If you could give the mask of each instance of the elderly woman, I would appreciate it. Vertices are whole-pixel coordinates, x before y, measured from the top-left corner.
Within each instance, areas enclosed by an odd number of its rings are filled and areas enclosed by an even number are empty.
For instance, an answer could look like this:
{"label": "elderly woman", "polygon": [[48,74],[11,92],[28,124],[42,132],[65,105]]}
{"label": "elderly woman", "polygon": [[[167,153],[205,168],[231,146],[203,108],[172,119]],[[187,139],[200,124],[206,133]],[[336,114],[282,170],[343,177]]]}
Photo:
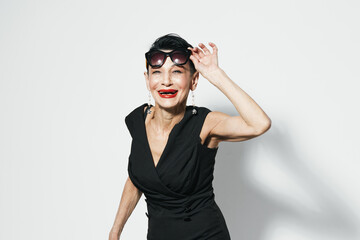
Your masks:
{"label": "elderly woman", "polygon": [[[132,138],[131,151],[128,164],[128,172],[129,176],[126,182],[114,223],[109,236],[110,240],[118,240],[125,224],[138,202],[143,192],[146,198],[148,223],[147,239],[154,240],[226,240],[231,238],[223,215],[215,200],[212,184],[215,160],[219,142],[224,141],[238,142],[250,139],[265,133],[270,127],[271,120],[249,95],[230,79],[218,65],[218,49],[214,43],[209,42],[212,52],[203,44],[199,42],[199,47],[194,48],[177,34],[168,34],[157,39],[145,55],[147,71],[144,73],[147,87],[149,91],[149,103],[145,103],[137,107],[125,117],[125,121]],[[197,86],[199,73],[226,96],[238,111],[239,116],[230,116],[220,111],[212,111],[204,107],[186,105],[190,89],[193,93]],[[155,105],[150,104],[150,95],[154,97]]]}

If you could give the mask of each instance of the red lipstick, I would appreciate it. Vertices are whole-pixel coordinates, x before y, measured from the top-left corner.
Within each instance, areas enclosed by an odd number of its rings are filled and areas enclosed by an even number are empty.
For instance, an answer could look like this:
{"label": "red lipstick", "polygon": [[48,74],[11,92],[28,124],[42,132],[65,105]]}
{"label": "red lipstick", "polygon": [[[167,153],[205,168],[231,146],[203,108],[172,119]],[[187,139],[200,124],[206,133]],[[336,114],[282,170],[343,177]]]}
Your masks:
{"label": "red lipstick", "polygon": [[173,89],[160,89],[158,92],[160,96],[160,97],[165,98],[172,98],[176,96],[178,91],[179,90]]}

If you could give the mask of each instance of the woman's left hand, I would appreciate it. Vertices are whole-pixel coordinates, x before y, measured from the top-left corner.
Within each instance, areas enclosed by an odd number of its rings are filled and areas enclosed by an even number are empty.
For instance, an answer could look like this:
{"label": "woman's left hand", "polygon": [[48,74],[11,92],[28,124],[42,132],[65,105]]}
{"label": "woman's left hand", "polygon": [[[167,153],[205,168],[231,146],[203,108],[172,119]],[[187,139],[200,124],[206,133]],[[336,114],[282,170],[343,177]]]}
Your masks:
{"label": "woman's left hand", "polygon": [[210,80],[212,73],[214,73],[220,69],[218,65],[218,51],[217,47],[214,43],[210,42],[209,43],[213,50],[212,54],[207,47],[202,43],[198,44],[201,49],[197,47],[193,48],[189,47],[188,50],[189,48],[192,52],[192,56],[191,54],[190,59],[194,63],[195,69],[205,78],[209,80]]}

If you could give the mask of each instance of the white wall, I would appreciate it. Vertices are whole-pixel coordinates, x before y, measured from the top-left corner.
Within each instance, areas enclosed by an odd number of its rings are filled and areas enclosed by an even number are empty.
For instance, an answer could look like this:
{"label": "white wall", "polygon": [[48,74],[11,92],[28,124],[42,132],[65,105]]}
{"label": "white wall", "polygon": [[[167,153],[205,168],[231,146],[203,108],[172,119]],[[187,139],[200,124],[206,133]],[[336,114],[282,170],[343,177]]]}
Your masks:
{"label": "white wall", "polygon": [[[360,239],[358,230],[360,226],[359,149],[360,115],[358,111],[360,71],[359,1],[321,1],[317,0],[293,1],[184,1],[173,3],[169,1],[65,1],[2,1],[0,6],[0,239],[55,239],[106,239],[113,222],[127,174],[127,163],[130,150],[130,137],[123,118],[133,109],[148,100],[147,91],[143,74],[145,67],[144,54],[156,38],[171,32],[177,33],[193,44],[213,42],[219,47],[219,64],[231,78],[259,104],[272,120],[272,128],[265,134],[249,141],[235,143],[222,141],[216,160],[214,184],[216,199],[226,218],[232,239],[261,240],[351,240]],[[195,95],[196,104],[233,115],[238,114],[226,96],[201,76]],[[126,225],[121,239],[145,239],[147,230],[146,205],[143,195]]]}

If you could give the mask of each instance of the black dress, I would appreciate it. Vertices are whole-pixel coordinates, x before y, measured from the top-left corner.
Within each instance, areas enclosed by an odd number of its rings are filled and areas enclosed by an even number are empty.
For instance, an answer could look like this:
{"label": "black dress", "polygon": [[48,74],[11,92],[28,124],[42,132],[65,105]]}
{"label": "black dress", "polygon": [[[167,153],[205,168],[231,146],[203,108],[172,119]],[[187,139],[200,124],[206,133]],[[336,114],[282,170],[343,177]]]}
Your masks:
{"label": "black dress", "polygon": [[[147,240],[230,240],[230,235],[224,217],[216,202],[212,186],[215,158],[218,148],[209,148],[201,143],[200,133],[206,116],[211,110],[205,107],[186,106],[185,114],[179,123],[174,126],[170,133],[165,147],[156,167],[155,167],[146,132],[145,119],[147,114],[144,110],[146,102],[135,109],[125,117],[125,122],[132,137],[131,150],[128,163],[128,173],[131,180],[138,189],[143,192],[146,198],[148,223]],[[193,107],[197,110],[197,114],[192,114]]]}

